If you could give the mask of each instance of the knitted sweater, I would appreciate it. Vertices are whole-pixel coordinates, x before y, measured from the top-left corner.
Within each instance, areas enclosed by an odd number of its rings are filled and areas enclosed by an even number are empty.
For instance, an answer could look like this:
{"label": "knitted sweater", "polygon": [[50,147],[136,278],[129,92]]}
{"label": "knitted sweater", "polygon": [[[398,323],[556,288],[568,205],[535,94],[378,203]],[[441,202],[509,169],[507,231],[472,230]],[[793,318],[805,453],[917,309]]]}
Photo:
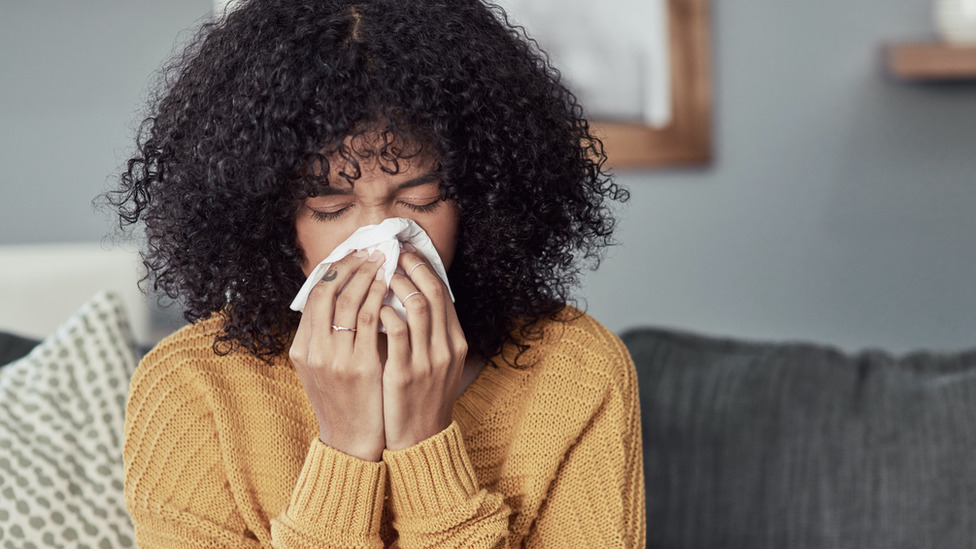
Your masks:
{"label": "knitted sweater", "polygon": [[519,361],[533,366],[520,369],[509,366],[515,350],[506,347],[457,399],[450,427],[413,447],[384,453],[380,462],[361,461],[320,443],[315,415],[293,368],[285,355],[268,364],[244,353],[216,356],[210,347],[221,320],[216,317],[188,326],[164,340],[144,358],[132,381],[125,428],[125,494],[140,546],[151,547],[458,547],[644,547],[645,516],[639,411],[634,365],[619,339],[586,314],[570,321],[545,323],[543,337]]}

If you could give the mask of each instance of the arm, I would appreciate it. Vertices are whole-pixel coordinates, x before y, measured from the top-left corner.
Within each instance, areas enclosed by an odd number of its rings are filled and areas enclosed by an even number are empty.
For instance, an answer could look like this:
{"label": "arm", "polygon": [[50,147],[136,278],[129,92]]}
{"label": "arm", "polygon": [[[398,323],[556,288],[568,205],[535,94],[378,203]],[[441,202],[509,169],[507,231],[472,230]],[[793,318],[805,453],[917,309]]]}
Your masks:
{"label": "arm", "polygon": [[[414,447],[383,453],[390,480],[390,497],[401,547],[506,547],[510,546],[597,547],[626,548],[644,546],[645,528],[644,488],[636,378],[632,361],[620,341],[602,328],[603,342],[578,338],[577,347],[585,347],[600,365],[588,364],[578,370],[553,371],[548,381],[538,381],[550,395],[568,395],[564,383],[578,383],[571,398],[545,399],[537,392],[518,396],[530,409],[514,412],[521,417],[534,416],[521,425],[522,461],[529,455],[539,456],[539,462],[513,464],[508,483],[529,480],[506,494],[523,506],[521,513],[532,513],[541,499],[537,514],[512,519],[500,493],[490,493],[479,486],[456,424]],[[532,491],[539,476],[550,479],[541,485],[542,493]],[[567,441],[558,448],[551,448],[556,439]],[[549,424],[554,417],[565,418],[556,425]],[[594,395],[584,402],[579,399],[585,394]]]}
{"label": "arm", "polygon": [[171,368],[167,362],[176,358],[157,349],[143,361],[132,381],[126,415],[124,452],[126,505],[134,523],[138,545],[144,547],[179,548],[214,547],[260,547],[258,540],[247,534],[247,526],[232,497],[224,470],[212,412],[189,374],[176,365]]}
{"label": "arm", "polygon": [[309,548],[328,547],[383,547],[379,532],[385,493],[386,468],[380,463],[364,461],[344,454],[314,440],[289,504],[280,517],[272,520],[271,533],[274,547],[305,547]]}
{"label": "arm", "polygon": [[[238,548],[259,547],[380,547],[379,524],[384,496],[385,467],[353,458],[316,441],[311,444],[288,505],[279,518],[273,520],[269,532],[267,515],[251,506],[247,497],[238,501],[234,493],[248,490],[248,480],[230,478],[226,446],[222,447],[213,402],[222,400],[200,369],[199,361],[220,359],[205,355],[213,336],[209,334],[202,349],[189,349],[163,345],[146,359],[133,379],[126,419],[125,463],[126,467],[125,500],[136,528],[137,543],[142,547],[183,548],[216,547]],[[328,489],[332,486],[341,486],[342,490]]]}
{"label": "arm", "polygon": [[387,306],[380,311],[387,330],[388,355],[383,374],[383,407],[386,448],[382,456],[390,477],[392,513],[400,547],[507,547],[509,510],[500,494],[490,494],[480,487],[467,453],[459,426],[451,420],[468,346],[446,287],[415,249],[407,248],[400,256],[401,271],[394,275],[390,287],[407,309],[407,318],[405,323]]}
{"label": "arm", "polygon": [[439,548],[468,547],[499,548],[508,547],[509,510],[500,494],[488,492],[480,487],[467,454],[461,433],[456,423],[452,423],[446,430],[410,448],[384,452],[383,458],[389,469],[392,509],[399,537],[398,546],[405,548]]}

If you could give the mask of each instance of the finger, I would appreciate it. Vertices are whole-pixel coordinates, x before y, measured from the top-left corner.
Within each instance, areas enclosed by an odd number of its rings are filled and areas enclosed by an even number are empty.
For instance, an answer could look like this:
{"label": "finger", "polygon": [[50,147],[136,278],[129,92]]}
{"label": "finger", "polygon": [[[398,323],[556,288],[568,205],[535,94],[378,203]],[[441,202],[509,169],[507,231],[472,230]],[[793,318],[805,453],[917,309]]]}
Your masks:
{"label": "finger", "polygon": [[430,344],[431,306],[423,292],[418,293],[418,288],[404,274],[396,273],[392,278],[390,288],[402,303],[407,312],[407,324],[411,347],[415,353],[428,350]]}
{"label": "finger", "polygon": [[317,340],[326,340],[331,339],[336,296],[359,266],[366,262],[366,253],[362,251],[357,251],[332,264],[320,282],[315,285],[309,295],[303,314],[302,321],[308,321],[308,332],[302,335],[306,343]]}
{"label": "finger", "polygon": [[378,251],[374,251],[368,258],[366,262],[361,264],[345,286],[338,292],[332,324],[352,329],[335,331],[336,335],[341,337],[350,336],[349,341],[353,340],[356,332],[350,330],[358,330],[357,319],[367,294],[374,280],[377,270],[382,266],[384,255]]}
{"label": "finger", "polygon": [[399,266],[402,268],[409,278],[413,279],[415,275],[420,276],[433,274],[434,278],[439,278],[428,260],[421,252],[415,249],[411,250],[404,248],[401,251],[398,261]]}
{"label": "finger", "polygon": [[454,303],[449,300],[446,304],[447,314],[447,328],[448,336],[452,342],[451,347],[457,350],[463,349],[463,355],[467,354],[468,345],[455,308]]}
{"label": "finger", "polygon": [[460,336],[463,340],[464,337],[455,305],[448,295],[448,299],[445,300],[445,310],[447,318],[447,324],[452,337]]}
{"label": "finger", "polygon": [[388,291],[384,277],[384,269],[378,268],[357,318],[357,328],[355,343],[357,349],[376,350],[378,342],[378,326],[383,299]]}
{"label": "finger", "polygon": [[449,330],[448,305],[452,305],[448,288],[444,282],[427,262],[425,257],[418,252],[405,252],[400,254],[399,263],[401,267],[407,274],[413,284],[424,294],[430,305],[431,341],[441,345],[447,345],[449,341]]}
{"label": "finger", "polygon": [[[449,337],[451,341],[460,342],[466,347],[466,342],[449,289],[446,283],[430,265],[425,256],[415,249],[404,249],[400,256],[400,267],[408,276],[415,285],[422,290],[431,302],[443,302],[444,322],[439,317],[440,307],[432,308],[432,338]],[[446,326],[446,333],[438,333],[438,326]]]}
{"label": "finger", "polygon": [[410,353],[410,346],[409,331],[407,326],[392,307],[388,306],[383,306],[380,311],[380,317],[386,329],[387,343],[387,363],[388,367],[400,367],[409,363]]}
{"label": "finger", "polygon": [[440,277],[424,256],[417,252],[410,252],[402,251],[398,259],[398,266],[403,270],[405,275],[429,297],[438,297],[449,296],[446,284]]}
{"label": "finger", "polygon": [[307,361],[308,348],[311,332],[311,314],[307,315],[303,313],[300,318],[299,324],[292,342],[289,352],[289,356],[293,362],[299,362],[303,364]]}

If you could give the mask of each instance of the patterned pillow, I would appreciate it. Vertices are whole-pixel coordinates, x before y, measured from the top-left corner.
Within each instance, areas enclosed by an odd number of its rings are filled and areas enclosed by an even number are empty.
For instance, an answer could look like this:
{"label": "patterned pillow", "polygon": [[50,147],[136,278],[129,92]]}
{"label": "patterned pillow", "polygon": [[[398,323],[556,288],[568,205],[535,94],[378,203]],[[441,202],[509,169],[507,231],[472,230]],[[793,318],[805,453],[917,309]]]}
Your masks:
{"label": "patterned pillow", "polygon": [[124,505],[123,487],[122,434],[128,381],[138,362],[134,342],[119,297],[104,291],[95,295],[28,355],[0,369],[0,547],[134,547],[134,531]]}

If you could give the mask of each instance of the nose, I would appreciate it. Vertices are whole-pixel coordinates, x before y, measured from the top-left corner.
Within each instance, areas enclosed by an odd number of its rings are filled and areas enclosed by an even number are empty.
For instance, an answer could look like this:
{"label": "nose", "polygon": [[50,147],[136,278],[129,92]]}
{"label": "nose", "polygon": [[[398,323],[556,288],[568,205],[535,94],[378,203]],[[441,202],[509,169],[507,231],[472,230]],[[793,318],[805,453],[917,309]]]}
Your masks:
{"label": "nose", "polygon": [[387,206],[385,205],[380,204],[364,208],[364,215],[361,221],[361,225],[373,225],[381,223],[384,220],[392,216]]}

